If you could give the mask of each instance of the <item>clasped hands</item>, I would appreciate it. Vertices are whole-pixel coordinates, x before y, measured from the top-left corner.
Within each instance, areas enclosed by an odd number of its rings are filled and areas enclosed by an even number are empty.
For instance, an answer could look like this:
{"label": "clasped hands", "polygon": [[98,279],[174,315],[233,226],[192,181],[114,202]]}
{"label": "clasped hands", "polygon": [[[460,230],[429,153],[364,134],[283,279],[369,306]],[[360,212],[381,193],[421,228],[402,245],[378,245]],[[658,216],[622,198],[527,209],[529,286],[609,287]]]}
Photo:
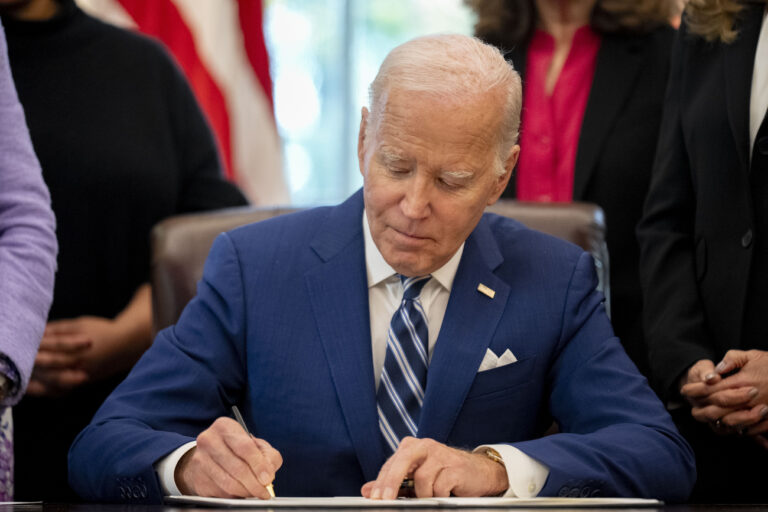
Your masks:
{"label": "clasped hands", "polygon": [[768,449],[768,441],[762,434],[768,431],[768,352],[757,350],[730,350],[716,366],[709,360],[700,360],[693,365],[682,379],[680,393],[692,406],[691,414],[697,421],[709,423],[717,433],[747,435],[753,437],[763,448]]}
{"label": "clasped hands", "polygon": [[[182,494],[229,498],[252,497],[270,499],[266,486],[273,481],[283,461],[281,455],[266,441],[248,435],[237,422],[222,416],[197,437],[197,446],[182,456],[175,470],[175,480]],[[366,483],[361,490],[362,496],[373,499],[395,499],[398,495],[401,483],[405,477],[414,479],[415,497],[480,496],[498,495],[508,488],[506,468],[482,455],[452,448],[430,439],[407,438],[403,439],[398,449],[383,465],[376,480]],[[279,482],[276,489],[279,495]]]}

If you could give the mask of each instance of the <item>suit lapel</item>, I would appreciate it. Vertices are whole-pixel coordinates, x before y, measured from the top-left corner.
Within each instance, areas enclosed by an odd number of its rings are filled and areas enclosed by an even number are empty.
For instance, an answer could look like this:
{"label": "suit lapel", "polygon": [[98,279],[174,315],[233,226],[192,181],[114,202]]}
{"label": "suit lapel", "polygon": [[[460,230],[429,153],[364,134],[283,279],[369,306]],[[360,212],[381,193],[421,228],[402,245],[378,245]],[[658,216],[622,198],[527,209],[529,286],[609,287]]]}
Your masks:
{"label": "suit lapel", "polygon": [[324,262],[306,274],[306,283],[319,333],[346,424],[366,480],[374,480],[385,458],[377,417],[368,307],[368,295],[362,226],[362,194],[358,192],[346,202],[332,210],[326,223],[311,245]]}
{"label": "suit lapel", "polygon": [[596,68],[580,133],[574,172],[574,183],[573,200],[583,199],[588,182],[595,167],[602,147],[618,116],[634,88],[643,59],[643,48],[635,38],[605,35],[598,54]]}
{"label": "suit lapel", "polygon": [[722,56],[724,60],[724,75],[726,94],[726,102],[730,126],[737,150],[740,166],[746,172],[748,168],[749,128],[749,109],[751,85],[757,40],[761,25],[764,3],[745,5],[744,10],[740,13],[738,26],[739,32],[737,40],[730,44],[725,44]]}
{"label": "suit lapel", "polygon": [[[427,386],[419,426],[419,437],[428,437],[444,443],[450,432],[506,306],[509,293],[509,286],[493,274],[493,270],[502,262],[502,256],[484,217],[466,243],[462,257],[454,282],[443,322],[428,371]],[[491,299],[476,289],[481,283],[495,291],[495,297]]]}

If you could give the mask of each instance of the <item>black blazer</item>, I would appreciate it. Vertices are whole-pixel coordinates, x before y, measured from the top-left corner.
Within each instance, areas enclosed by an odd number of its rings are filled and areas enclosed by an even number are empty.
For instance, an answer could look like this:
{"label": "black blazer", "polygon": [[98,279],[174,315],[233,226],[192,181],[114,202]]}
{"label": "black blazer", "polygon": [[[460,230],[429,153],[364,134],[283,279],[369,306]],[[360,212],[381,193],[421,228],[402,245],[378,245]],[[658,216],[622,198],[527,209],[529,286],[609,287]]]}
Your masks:
{"label": "black blazer", "polygon": [[[641,216],[643,203],[649,184],[669,69],[670,50],[675,32],[671,27],[663,27],[645,35],[604,34],[598,55],[596,69],[581,129],[575,165],[573,200],[594,202],[602,207],[606,216],[608,249],[610,262],[611,311],[614,328],[630,356],[643,373],[647,373],[647,360],[641,325],[642,302],[637,270],[639,250],[634,230]],[[525,60],[527,49],[526,44],[507,54],[522,76],[525,88]],[[516,197],[514,176],[503,196]],[[522,130],[525,131],[525,105],[523,105]]]}
{"label": "black blazer", "polygon": [[743,338],[749,284],[755,264],[765,265],[766,257],[757,258],[768,232],[765,199],[756,205],[753,201],[753,187],[768,188],[760,182],[768,172],[768,122],[764,119],[757,137],[750,170],[749,163],[749,105],[752,74],[764,3],[747,5],[739,18],[739,38],[732,44],[709,43],[682,30],[673,47],[672,69],[658,151],[644,217],[638,229],[642,249],[641,271],[645,300],[645,325],[653,376],[658,391],[670,398],[676,395],[678,378],[698,359],[711,359],[716,363],[729,348],[739,347]]}

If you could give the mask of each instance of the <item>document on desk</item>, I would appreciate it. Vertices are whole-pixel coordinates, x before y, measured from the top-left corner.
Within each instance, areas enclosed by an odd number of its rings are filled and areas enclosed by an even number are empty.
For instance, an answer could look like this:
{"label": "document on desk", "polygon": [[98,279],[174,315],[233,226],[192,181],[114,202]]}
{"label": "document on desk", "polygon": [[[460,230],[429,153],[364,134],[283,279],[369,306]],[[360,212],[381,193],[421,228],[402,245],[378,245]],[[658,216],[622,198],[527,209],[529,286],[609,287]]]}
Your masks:
{"label": "document on desk", "polygon": [[202,506],[222,507],[269,508],[602,508],[630,508],[663,506],[663,502],[658,500],[631,498],[502,498],[497,497],[483,498],[404,498],[393,500],[371,500],[361,497],[279,497],[271,500],[210,498],[194,496],[168,496],[165,501],[171,503],[184,503]]}

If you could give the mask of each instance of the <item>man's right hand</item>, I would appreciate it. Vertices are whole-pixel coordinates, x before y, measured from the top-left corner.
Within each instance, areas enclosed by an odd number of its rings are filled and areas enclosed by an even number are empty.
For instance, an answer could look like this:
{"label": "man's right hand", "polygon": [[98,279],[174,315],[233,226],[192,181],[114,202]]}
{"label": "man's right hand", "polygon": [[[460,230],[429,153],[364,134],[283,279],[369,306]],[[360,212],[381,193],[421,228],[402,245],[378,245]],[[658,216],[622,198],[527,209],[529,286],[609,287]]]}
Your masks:
{"label": "man's right hand", "polygon": [[175,479],[180,491],[186,495],[231,498],[256,497],[269,500],[270,494],[265,487],[274,480],[276,472],[282,464],[282,456],[266,441],[250,436],[235,420],[222,416],[197,437],[197,446],[184,455],[175,469]]}

